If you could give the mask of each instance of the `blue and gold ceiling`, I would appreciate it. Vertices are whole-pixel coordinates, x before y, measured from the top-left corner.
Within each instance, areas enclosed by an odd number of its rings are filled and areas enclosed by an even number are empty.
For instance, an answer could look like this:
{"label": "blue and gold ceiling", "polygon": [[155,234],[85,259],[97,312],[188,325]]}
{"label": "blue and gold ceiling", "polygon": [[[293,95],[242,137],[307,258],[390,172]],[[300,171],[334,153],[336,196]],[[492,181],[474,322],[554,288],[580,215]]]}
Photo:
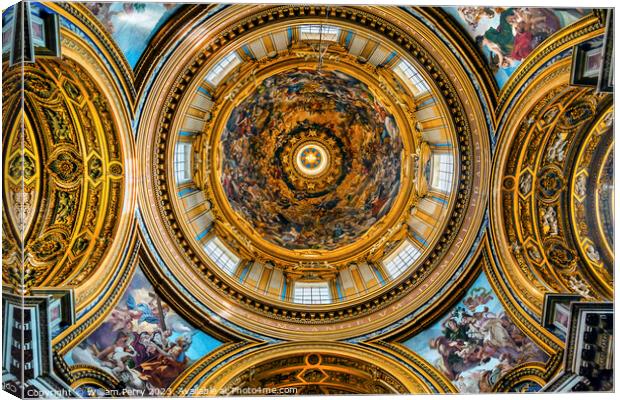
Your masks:
{"label": "blue and gold ceiling", "polygon": [[[49,304],[38,311],[51,322],[37,345],[42,355],[31,377],[75,397],[169,395],[472,393],[500,391],[541,391],[562,371],[566,342],[542,324],[548,293],[575,294],[592,303],[613,300],[613,94],[574,81],[575,47],[605,35],[604,10],[489,7],[428,7],[142,3],[39,3],[3,11],[3,294],[8,300],[24,296],[33,304]],[[14,35],[21,13],[29,15],[29,39]],[[33,43],[22,69],[14,45]]]}

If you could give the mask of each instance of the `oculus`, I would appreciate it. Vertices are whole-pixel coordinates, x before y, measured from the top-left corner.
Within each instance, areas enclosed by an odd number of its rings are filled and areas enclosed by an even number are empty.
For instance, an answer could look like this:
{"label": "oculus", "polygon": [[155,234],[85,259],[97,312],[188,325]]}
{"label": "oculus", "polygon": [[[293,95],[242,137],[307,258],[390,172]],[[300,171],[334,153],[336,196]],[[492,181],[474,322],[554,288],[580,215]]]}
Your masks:
{"label": "oculus", "polygon": [[314,176],[323,172],[329,163],[328,152],[320,145],[312,143],[304,146],[296,152],[298,154],[295,158],[297,169],[303,174],[309,176]]}

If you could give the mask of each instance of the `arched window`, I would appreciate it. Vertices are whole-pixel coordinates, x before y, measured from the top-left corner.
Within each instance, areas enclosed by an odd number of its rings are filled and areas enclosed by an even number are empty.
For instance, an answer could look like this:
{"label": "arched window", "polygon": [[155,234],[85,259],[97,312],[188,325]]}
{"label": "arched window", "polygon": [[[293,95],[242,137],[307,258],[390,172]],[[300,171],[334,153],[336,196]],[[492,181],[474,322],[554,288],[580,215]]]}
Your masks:
{"label": "arched window", "polygon": [[174,162],[174,169],[175,177],[177,184],[187,183],[191,178],[191,168],[190,164],[191,152],[191,143],[187,142],[178,142],[175,147]]}

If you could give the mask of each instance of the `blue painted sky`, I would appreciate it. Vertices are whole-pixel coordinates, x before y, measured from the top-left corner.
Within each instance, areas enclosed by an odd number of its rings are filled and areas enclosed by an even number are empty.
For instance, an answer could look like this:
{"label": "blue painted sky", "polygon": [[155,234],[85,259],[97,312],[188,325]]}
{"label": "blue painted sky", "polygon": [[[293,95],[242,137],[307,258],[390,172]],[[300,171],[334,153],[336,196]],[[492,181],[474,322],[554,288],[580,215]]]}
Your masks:
{"label": "blue painted sky", "polygon": [[[100,359],[93,350],[102,351],[112,345],[121,331],[130,335],[129,344],[135,336],[142,332],[152,333],[162,330],[157,312],[157,303],[155,299],[159,297],[142,271],[138,268],[121,299],[112,311],[94,332],[90,334],[82,343],[66,354],[65,359],[69,365],[80,364],[87,364],[101,368],[109,373],[114,373],[109,359]],[[190,325],[184,318],[169,308],[162,298],[161,305],[164,311],[166,329],[172,332],[167,342],[173,343],[182,335],[191,337],[191,343],[184,354],[189,358],[188,366],[210,353],[223,343]],[[128,314],[128,310],[139,311],[126,320],[124,320]],[[140,366],[140,361],[135,361],[132,367],[134,371]]]}
{"label": "blue painted sky", "polygon": [[83,3],[92,12],[111,34],[133,69],[154,34],[179,7],[179,3],[134,3],[113,2],[109,3]]}

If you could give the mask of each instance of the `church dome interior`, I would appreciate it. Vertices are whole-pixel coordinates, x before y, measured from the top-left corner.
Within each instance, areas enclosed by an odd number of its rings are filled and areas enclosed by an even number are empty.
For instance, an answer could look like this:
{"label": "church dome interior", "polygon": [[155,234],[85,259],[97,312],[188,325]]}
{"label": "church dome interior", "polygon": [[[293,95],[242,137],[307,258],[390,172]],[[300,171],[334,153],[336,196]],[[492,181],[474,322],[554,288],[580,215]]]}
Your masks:
{"label": "church dome interior", "polygon": [[[374,293],[411,270],[443,230],[451,205],[451,194],[457,171],[453,145],[455,137],[446,121],[444,108],[435,103],[432,86],[397,49],[391,51],[387,40],[375,37],[385,59],[391,58],[393,66],[378,78],[368,71],[368,64],[378,64],[381,56],[369,61],[350,53],[336,38],[351,37],[368,42],[373,36],[350,26],[308,24],[290,24],[267,36],[261,32],[237,44],[237,50],[226,48],[205,71],[188,108],[201,109],[208,114],[208,127],[193,135],[186,118],[174,142],[174,182],[180,215],[190,227],[189,236],[209,262],[215,263],[216,272],[232,278],[252,295],[306,306],[344,302]],[[418,96],[432,106],[413,115],[406,105]],[[261,50],[270,36],[282,40],[280,52],[269,54]],[[232,65],[248,75],[239,81],[220,78]],[[433,219],[422,220],[415,210],[424,206]],[[265,271],[270,271],[269,282],[259,282]],[[244,61],[239,52],[251,52],[252,57]],[[296,288],[303,288],[303,293],[295,294]]]}
{"label": "church dome interior", "polygon": [[22,2],[3,10],[3,333],[13,345],[4,349],[3,389],[19,397],[102,397],[341,394],[355,395],[613,391],[614,191],[613,9],[457,6],[442,7],[358,5]]}

